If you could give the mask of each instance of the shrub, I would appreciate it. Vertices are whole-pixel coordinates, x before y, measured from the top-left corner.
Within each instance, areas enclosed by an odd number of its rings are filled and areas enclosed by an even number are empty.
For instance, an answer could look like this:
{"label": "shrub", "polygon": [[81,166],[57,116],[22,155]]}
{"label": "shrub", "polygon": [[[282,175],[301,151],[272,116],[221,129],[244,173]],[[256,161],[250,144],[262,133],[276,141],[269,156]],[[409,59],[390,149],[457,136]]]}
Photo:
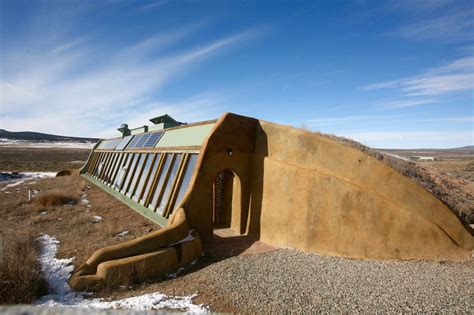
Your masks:
{"label": "shrub", "polygon": [[47,285],[45,281],[42,277],[36,254],[37,246],[35,237],[32,235],[18,234],[12,231],[10,234],[3,235],[3,245],[3,254],[0,258],[0,304],[10,304],[29,303],[41,296],[47,293]]}

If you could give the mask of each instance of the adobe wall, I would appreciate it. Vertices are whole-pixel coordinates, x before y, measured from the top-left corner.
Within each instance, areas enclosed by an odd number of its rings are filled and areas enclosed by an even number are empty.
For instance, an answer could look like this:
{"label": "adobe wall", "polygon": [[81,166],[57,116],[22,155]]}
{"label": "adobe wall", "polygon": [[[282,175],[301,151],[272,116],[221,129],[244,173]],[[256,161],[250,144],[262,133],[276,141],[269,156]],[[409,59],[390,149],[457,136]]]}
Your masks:
{"label": "adobe wall", "polygon": [[234,229],[239,226],[241,231],[259,235],[261,240],[273,245],[285,246],[307,251],[358,258],[405,259],[447,259],[458,260],[467,258],[474,245],[473,238],[453,213],[440,201],[413,181],[397,172],[382,162],[362,152],[315,133],[232,114],[225,114],[219,119],[207,140],[202,147],[196,170],[187,193],[182,202],[190,227],[196,229],[204,238],[212,236],[212,209],[213,197],[212,184],[218,172],[223,169],[230,169],[237,175],[241,185],[240,189],[234,189],[235,199],[232,216]]}
{"label": "adobe wall", "polygon": [[473,238],[460,221],[444,204],[416,183],[374,158],[360,151],[314,133],[260,120],[256,132],[256,151],[252,159],[253,173],[263,174],[263,186],[260,179],[253,177],[252,190],[262,189],[261,209],[259,226],[261,240],[276,245],[298,248],[303,250],[357,258],[448,259],[466,259],[473,248]]}

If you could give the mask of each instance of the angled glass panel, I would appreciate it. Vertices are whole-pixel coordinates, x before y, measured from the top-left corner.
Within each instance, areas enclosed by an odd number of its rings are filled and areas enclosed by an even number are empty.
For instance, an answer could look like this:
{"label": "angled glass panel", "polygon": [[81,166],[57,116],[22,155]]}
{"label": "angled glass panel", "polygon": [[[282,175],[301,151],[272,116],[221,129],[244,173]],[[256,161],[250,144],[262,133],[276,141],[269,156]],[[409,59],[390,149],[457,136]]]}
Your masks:
{"label": "angled glass panel", "polygon": [[123,150],[127,145],[133,137],[134,136],[124,136],[126,137],[122,138],[118,145],[116,146],[115,150]]}
{"label": "angled glass panel", "polygon": [[105,159],[106,155],[104,152],[100,158],[95,171],[94,174],[94,176],[98,178],[103,169],[105,163]]}
{"label": "angled glass panel", "polygon": [[132,176],[134,172],[134,168],[137,161],[138,157],[139,154],[132,154],[132,155],[128,168],[124,184],[121,190],[121,192],[125,194],[131,180]]}
{"label": "angled glass panel", "polygon": [[[138,179],[138,178],[140,175],[140,171],[143,165],[144,161],[146,157],[146,154],[139,154],[137,163],[136,164],[135,169],[131,182],[129,189],[127,191],[127,195],[131,197],[136,183],[137,183]],[[130,170],[133,171],[133,169]]]}
{"label": "angled glass panel", "polygon": [[193,173],[195,168],[196,163],[198,158],[198,154],[190,154],[187,166],[185,172],[184,172],[182,181],[180,186],[179,189],[177,197],[173,207],[173,211],[174,211],[181,201],[188,187]]}
{"label": "angled glass panel", "polygon": [[102,180],[105,182],[107,182],[108,178],[108,175],[111,168],[115,159],[115,154],[113,153],[108,153],[109,155],[109,157],[104,169],[104,171],[102,175]]}
{"label": "angled glass panel", "polygon": [[111,154],[108,152],[106,152],[105,154],[104,163],[101,172],[99,174],[99,180],[102,180],[105,176],[106,171],[111,159]]}
{"label": "angled glass panel", "polygon": [[126,154],[126,156],[124,157],[122,162],[120,166],[119,167],[116,178],[115,177],[114,186],[113,184],[114,189],[119,190],[123,182],[124,182],[126,173],[127,173],[129,161],[131,156],[131,154]]}
{"label": "angled glass panel", "polygon": [[91,174],[92,176],[96,176],[98,167],[102,159],[102,154],[103,156],[102,152],[97,153],[99,154],[95,162],[94,161],[93,170],[92,168]]}
{"label": "angled glass panel", "polygon": [[147,148],[151,148],[154,147],[157,142],[161,137],[163,133],[164,132],[158,132],[150,134],[150,136],[147,140],[143,145],[143,147]]}
{"label": "angled glass panel", "polygon": [[109,185],[112,181],[111,178],[113,174],[113,170],[115,167],[118,159],[120,155],[119,153],[113,153],[114,155],[111,163],[107,171],[106,178],[105,176],[105,180]]}
{"label": "angled glass panel", "polygon": [[163,185],[164,179],[165,178],[169,168],[171,159],[172,159],[172,155],[170,154],[166,154],[164,163],[160,177],[155,187],[155,191],[154,191],[152,200],[149,206],[153,211],[155,209],[157,205],[160,192]]}
{"label": "angled glass panel", "polygon": [[141,148],[149,138],[151,134],[143,134],[139,141],[136,143],[135,148]]}
{"label": "angled glass panel", "polygon": [[173,183],[176,178],[179,165],[181,161],[183,154],[177,154],[174,162],[169,176],[165,184],[164,189],[165,189],[159,205],[156,211],[158,214],[162,215],[165,207],[169,199]]}
{"label": "angled glass panel", "polygon": [[98,145],[97,149],[103,149],[106,144],[107,144],[108,140],[101,140],[100,144]]}
{"label": "angled glass panel", "polygon": [[110,181],[109,185],[112,186],[115,182],[118,172],[123,163],[126,156],[124,153],[118,153],[118,156],[115,164],[110,177]]}
{"label": "angled glass panel", "polygon": [[148,181],[145,186],[145,190],[143,193],[142,199],[141,200],[141,204],[145,205],[144,204],[146,200],[147,196],[150,191],[152,183],[158,169],[158,167],[161,155],[162,154],[158,153],[152,166],[151,165],[151,169]]}
{"label": "angled glass panel", "polygon": [[144,165],[142,175],[141,173],[141,177],[139,180],[138,185],[136,189],[134,196],[133,194],[133,199],[136,201],[138,201],[139,196],[140,197],[143,187],[148,175],[154,156],[154,154],[149,154],[147,159]]}

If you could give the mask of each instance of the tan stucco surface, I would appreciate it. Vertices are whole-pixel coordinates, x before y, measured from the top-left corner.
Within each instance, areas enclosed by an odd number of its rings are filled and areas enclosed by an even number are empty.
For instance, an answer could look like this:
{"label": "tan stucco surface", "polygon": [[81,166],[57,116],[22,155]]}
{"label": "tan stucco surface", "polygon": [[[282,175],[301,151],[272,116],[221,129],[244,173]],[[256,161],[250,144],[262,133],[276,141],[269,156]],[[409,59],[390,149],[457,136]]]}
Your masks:
{"label": "tan stucco surface", "polygon": [[365,153],[315,133],[227,113],[219,120],[201,151],[193,183],[182,203],[188,215],[190,227],[199,230],[204,237],[212,235],[212,184],[218,172],[223,169],[231,169],[238,178],[237,183],[241,186],[234,190],[234,198],[232,210],[232,227],[237,230],[259,235],[261,240],[270,244],[295,248],[308,251],[358,258],[407,259],[466,259],[473,248],[473,237],[464,227],[456,216],[441,202],[415,182]]}
{"label": "tan stucco surface", "polygon": [[79,291],[106,287],[116,287],[120,285],[143,281],[147,279],[159,277],[174,271],[189,264],[202,255],[202,246],[199,234],[195,231],[191,232],[192,240],[180,242],[190,234],[184,210],[179,208],[170,220],[167,226],[157,231],[136,239],[100,249],[93,254],[85,263],[75,270],[69,281],[72,288]]}

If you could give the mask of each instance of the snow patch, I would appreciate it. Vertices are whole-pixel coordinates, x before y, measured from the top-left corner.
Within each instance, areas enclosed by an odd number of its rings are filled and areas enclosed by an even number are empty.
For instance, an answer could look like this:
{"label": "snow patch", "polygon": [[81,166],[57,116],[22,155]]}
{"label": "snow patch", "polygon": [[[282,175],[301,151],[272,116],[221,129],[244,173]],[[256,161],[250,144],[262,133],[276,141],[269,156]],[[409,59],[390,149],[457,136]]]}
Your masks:
{"label": "snow patch", "polygon": [[93,299],[88,299],[86,292],[76,292],[69,287],[68,280],[73,269],[72,262],[74,258],[62,259],[57,259],[56,256],[60,242],[53,236],[44,234],[39,237],[41,248],[39,258],[41,269],[51,292],[34,303],[37,305],[50,306],[63,306],[83,308],[110,309],[124,309],[141,311],[170,309],[189,312],[190,313],[203,313],[208,312],[208,308],[202,305],[193,304],[192,300],[197,296],[197,294],[181,297],[172,297],[156,292],[114,301],[105,301],[99,298]]}
{"label": "snow patch", "polygon": [[9,184],[2,188],[2,191],[5,191],[6,189],[21,185],[22,184],[26,181],[23,180],[18,180],[20,181],[17,181],[11,184]]}
{"label": "snow patch", "polygon": [[19,140],[15,140],[0,138],[0,146],[7,147],[17,147],[40,148],[77,148],[92,149],[95,143],[91,142],[85,142],[51,141],[35,141]]}
{"label": "snow patch", "polygon": [[118,234],[117,235],[117,236],[122,237],[127,236],[125,235],[129,234],[129,231],[123,231]]}
{"label": "snow patch", "polygon": [[94,215],[92,221],[94,223],[98,223],[102,221],[103,221],[103,217],[96,215]]}

